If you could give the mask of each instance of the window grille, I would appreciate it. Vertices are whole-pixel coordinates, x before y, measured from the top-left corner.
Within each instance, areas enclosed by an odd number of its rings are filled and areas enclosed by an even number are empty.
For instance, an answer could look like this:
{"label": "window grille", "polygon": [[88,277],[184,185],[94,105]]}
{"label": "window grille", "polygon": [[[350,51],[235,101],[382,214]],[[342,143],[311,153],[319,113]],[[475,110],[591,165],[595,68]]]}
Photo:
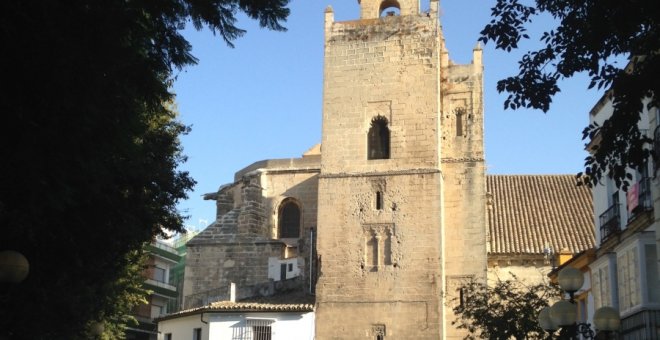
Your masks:
{"label": "window grille", "polygon": [[249,319],[239,324],[239,326],[234,329],[233,333],[232,340],[272,340],[272,324],[276,321],[265,319]]}

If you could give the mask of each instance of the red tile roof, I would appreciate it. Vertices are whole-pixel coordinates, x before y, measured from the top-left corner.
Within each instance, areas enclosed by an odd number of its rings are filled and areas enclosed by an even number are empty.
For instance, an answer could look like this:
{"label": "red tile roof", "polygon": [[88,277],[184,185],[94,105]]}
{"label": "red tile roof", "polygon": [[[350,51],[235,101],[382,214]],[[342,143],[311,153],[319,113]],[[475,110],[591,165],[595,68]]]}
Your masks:
{"label": "red tile roof", "polygon": [[310,304],[272,304],[264,303],[240,302],[218,301],[202,307],[193,308],[177,312],[160,317],[156,321],[168,320],[174,318],[202,313],[215,312],[219,313],[226,312],[292,312],[312,312],[314,309],[314,305]]}
{"label": "red tile roof", "polygon": [[157,321],[166,320],[174,318],[202,313],[213,312],[219,313],[246,312],[310,312],[314,311],[315,297],[302,291],[293,291],[282,294],[266,297],[254,297],[235,302],[227,301],[217,301],[201,307],[192,308],[163,316],[157,319]]}
{"label": "red tile roof", "polygon": [[487,208],[489,236],[489,254],[543,254],[545,248],[549,246],[556,253],[563,249],[567,249],[575,253],[594,247],[594,223],[591,190],[584,186],[576,186],[575,175],[487,175],[488,204]]}

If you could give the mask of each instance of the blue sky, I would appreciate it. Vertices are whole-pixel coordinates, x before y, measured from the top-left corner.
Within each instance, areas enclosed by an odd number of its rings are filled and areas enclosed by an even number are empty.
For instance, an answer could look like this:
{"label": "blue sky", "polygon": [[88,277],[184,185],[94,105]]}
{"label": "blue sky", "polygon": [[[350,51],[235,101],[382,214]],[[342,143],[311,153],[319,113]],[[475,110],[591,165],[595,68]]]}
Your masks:
{"label": "blue sky", "polygon": [[[187,224],[190,229],[202,229],[215,218],[215,203],[202,200],[201,194],[215,191],[223,184],[232,182],[234,172],[261,159],[299,157],[307,149],[320,141],[322,104],[323,44],[324,9],[329,5],[333,7],[336,21],[359,19],[359,6],[356,0],[292,0],[290,16],[286,24],[289,32],[274,32],[262,29],[245,17],[239,17],[239,27],[246,29],[248,34],[234,42],[236,47],[232,50],[217,36],[208,31],[185,30],[185,36],[193,46],[193,53],[199,60],[199,64],[178,73],[174,86],[181,121],[193,127],[191,133],[181,139],[189,162],[181,166],[198,182],[189,199],[178,205],[184,214],[191,216]],[[581,171],[585,155],[580,131],[588,124],[588,112],[602,93],[593,90],[587,91],[588,80],[584,75],[560,83],[562,91],[554,100],[550,111],[503,110],[505,95],[496,92],[496,81],[517,72],[517,64],[520,54],[497,51],[490,42],[484,48],[484,63],[485,137],[487,172],[491,174],[574,174]],[[469,63],[481,29],[490,19],[490,9],[495,1],[442,0],[441,5],[441,22],[450,57],[455,63]],[[540,31],[531,31],[532,40],[521,45],[522,49],[535,46],[535,35],[548,28],[552,21],[542,20],[534,24]],[[428,1],[422,0],[422,8],[428,8]]]}

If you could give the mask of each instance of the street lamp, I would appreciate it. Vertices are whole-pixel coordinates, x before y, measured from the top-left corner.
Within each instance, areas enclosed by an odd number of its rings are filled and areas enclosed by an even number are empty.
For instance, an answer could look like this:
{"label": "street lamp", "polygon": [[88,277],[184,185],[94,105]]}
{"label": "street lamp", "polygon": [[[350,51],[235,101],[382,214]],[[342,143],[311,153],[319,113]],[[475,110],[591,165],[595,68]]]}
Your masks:
{"label": "street lamp", "polygon": [[105,329],[103,322],[99,321],[96,321],[91,324],[90,328],[92,335],[94,335],[95,338],[98,338],[104,333]]}
{"label": "street lamp", "polygon": [[20,283],[26,278],[29,272],[29,263],[25,256],[17,251],[10,250],[0,251],[0,283]]}
{"label": "street lamp", "polygon": [[[572,267],[564,267],[558,274],[558,282],[561,289],[569,294],[569,300],[561,300],[557,302],[551,307],[546,307],[540,312],[538,318],[540,327],[549,332],[550,336],[556,331],[561,328],[560,337],[566,337],[569,339],[578,339],[581,337],[585,339],[594,339],[595,334],[589,323],[576,323],[577,319],[577,307],[574,299],[574,295],[582,286],[584,282],[584,278],[581,271]],[[620,320],[618,311],[611,307],[602,307],[594,312],[593,321],[597,330],[607,333],[613,332],[619,330],[620,324]]]}

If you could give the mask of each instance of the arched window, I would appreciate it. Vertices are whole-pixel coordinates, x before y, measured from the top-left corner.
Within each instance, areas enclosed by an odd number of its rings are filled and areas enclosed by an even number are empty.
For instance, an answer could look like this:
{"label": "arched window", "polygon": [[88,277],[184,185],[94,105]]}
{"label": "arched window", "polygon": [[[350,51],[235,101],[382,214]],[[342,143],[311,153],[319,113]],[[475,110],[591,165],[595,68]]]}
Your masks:
{"label": "arched window", "polygon": [[377,116],[372,120],[368,135],[368,159],[390,159],[390,132],[388,126],[387,118],[381,116]]}
{"label": "arched window", "polygon": [[278,238],[299,238],[300,234],[301,214],[299,206],[292,199],[287,199],[282,202],[279,208],[278,221]]}
{"label": "arched window", "polygon": [[381,3],[379,10],[380,17],[385,16],[400,15],[400,7],[399,3],[395,0],[386,0]]}
{"label": "arched window", "polygon": [[464,123],[466,110],[462,107],[455,109],[456,119],[456,136],[462,136],[465,134],[464,131]]}

